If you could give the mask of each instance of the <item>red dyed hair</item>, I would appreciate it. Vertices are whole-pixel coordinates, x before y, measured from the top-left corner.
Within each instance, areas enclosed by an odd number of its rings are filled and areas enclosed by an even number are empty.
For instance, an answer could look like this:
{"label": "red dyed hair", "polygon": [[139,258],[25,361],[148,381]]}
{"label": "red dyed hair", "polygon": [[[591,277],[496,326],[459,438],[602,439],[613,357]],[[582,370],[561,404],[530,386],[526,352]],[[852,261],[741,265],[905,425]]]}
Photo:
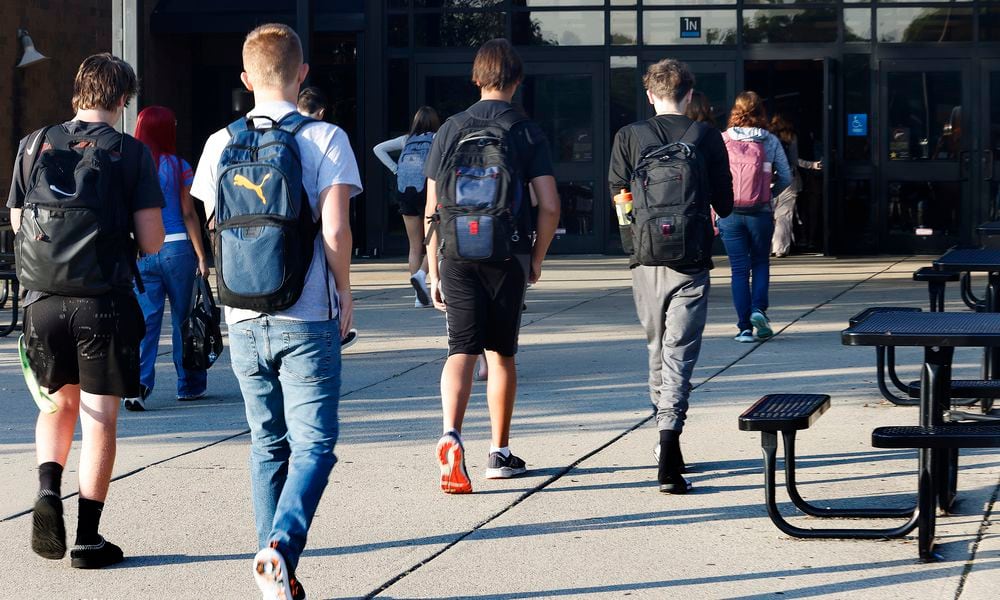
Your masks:
{"label": "red dyed hair", "polygon": [[182,186],[182,172],[181,163],[176,154],[176,117],[171,109],[161,106],[151,106],[142,110],[138,115],[136,123],[134,137],[144,143],[151,151],[154,161],[155,168],[159,171],[160,160],[161,156],[167,156],[173,167],[177,181],[177,189],[179,194]]}

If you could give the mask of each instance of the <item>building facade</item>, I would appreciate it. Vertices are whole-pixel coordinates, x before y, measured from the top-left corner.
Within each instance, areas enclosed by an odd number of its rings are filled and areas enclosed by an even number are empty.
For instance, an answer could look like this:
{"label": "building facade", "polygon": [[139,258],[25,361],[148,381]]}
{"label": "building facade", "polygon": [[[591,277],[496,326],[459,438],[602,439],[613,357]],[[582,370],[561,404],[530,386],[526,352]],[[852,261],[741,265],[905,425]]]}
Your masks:
{"label": "building facade", "polygon": [[[526,78],[516,100],[541,124],[550,141],[563,208],[556,253],[620,252],[606,182],[607,163],[614,134],[624,124],[651,115],[640,81],[646,65],[668,56],[686,61],[697,75],[696,87],[709,97],[717,124],[724,126],[733,97],[742,89],[754,89],[766,99],[770,112],[780,112],[795,124],[803,159],[822,161],[823,171],[804,171],[795,241],[798,250],[831,253],[936,252],[958,242],[973,242],[977,223],[997,217],[1000,206],[1000,21],[1000,0],[928,1],[875,0],[240,0],[114,0],[141,15],[132,38],[143,87],[139,105],[166,104],[178,113],[181,152],[193,162],[208,135],[248,108],[250,100],[239,84],[241,39],[250,28],[267,20],[285,22],[300,31],[312,69],[309,83],[323,87],[333,102],[328,118],[350,133],[367,188],[351,213],[359,254],[405,254],[405,234],[393,203],[394,181],[370,151],[376,143],[405,132],[415,109],[426,104],[449,116],[477,99],[468,75],[476,47],[488,38],[507,37],[526,61]],[[43,28],[31,31],[37,41],[44,38]]]}

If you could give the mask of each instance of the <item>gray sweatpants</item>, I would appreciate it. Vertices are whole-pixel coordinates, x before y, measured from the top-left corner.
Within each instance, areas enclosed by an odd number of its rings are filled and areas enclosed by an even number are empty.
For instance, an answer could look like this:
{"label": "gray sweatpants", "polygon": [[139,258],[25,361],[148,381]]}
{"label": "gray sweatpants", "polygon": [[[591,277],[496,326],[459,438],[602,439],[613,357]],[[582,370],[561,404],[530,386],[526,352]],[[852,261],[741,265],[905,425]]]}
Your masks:
{"label": "gray sweatpants", "polygon": [[690,382],[700,351],[706,321],[710,281],[708,269],[689,276],[666,267],[638,266],[632,269],[633,295],[639,319],[646,333],[649,365],[649,390],[659,430],[682,431],[688,407],[691,388]]}

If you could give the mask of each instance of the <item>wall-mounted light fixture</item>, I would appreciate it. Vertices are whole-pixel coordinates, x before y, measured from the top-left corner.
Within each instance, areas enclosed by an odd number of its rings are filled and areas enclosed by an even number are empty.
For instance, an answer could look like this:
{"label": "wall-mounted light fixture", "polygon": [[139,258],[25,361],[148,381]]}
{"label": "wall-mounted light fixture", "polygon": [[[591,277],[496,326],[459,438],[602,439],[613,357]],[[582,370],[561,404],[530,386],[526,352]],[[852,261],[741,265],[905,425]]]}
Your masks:
{"label": "wall-mounted light fixture", "polygon": [[24,68],[32,64],[49,59],[36,49],[32,40],[26,29],[18,29],[17,36],[23,48],[23,55],[21,61],[15,66],[18,68]]}

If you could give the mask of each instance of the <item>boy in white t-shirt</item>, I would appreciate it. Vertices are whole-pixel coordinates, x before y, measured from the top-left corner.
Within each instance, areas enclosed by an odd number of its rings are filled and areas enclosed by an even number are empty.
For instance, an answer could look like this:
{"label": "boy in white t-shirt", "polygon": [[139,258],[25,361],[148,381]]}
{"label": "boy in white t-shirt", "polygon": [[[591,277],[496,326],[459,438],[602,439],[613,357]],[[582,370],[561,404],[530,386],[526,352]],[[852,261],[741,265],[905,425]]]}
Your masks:
{"label": "boy in white t-shirt", "polygon": [[[341,366],[340,341],[351,329],[353,314],[350,281],[351,231],[349,221],[350,199],[362,191],[357,165],[346,134],[334,125],[318,122],[305,125],[296,136],[302,164],[302,181],[315,219],[321,219],[322,228],[315,240],[315,249],[300,299],[289,309],[271,314],[226,307],[232,365],[245,400],[247,419],[251,429],[251,484],[260,550],[254,560],[254,576],[265,598],[301,599],[306,596],[294,573],[313,517],[336,460],[333,450],[337,437]],[[298,91],[308,72],[298,35],[290,28],[280,24],[264,24],[249,33],[243,45],[243,84],[254,94],[255,107],[247,116],[277,119],[295,111]],[[219,159],[231,136],[224,128],[207,139],[190,193],[203,201],[209,214],[215,213]],[[255,120],[256,126],[266,126],[268,119]]]}

